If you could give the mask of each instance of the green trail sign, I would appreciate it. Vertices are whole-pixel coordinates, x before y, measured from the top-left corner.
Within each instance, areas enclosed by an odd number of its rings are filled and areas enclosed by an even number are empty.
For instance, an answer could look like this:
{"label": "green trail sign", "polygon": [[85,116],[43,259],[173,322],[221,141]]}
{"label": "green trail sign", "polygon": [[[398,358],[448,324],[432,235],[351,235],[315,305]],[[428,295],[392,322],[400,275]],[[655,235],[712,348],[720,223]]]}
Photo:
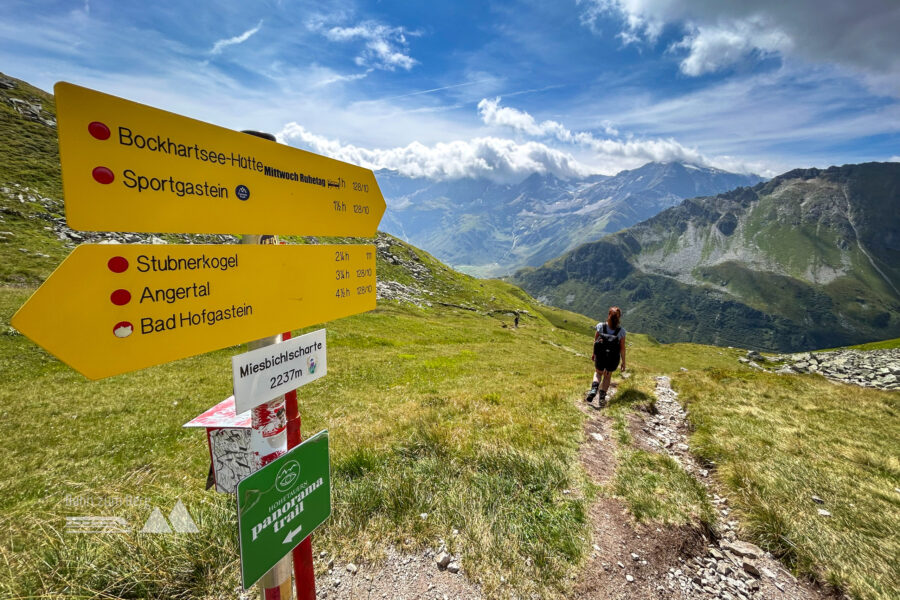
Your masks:
{"label": "green trail sign", "polygon": [[242,580],[244,590],[249,588],[330,516],[331,510],[328,432],[322,431],[238,483],[237,500]]}

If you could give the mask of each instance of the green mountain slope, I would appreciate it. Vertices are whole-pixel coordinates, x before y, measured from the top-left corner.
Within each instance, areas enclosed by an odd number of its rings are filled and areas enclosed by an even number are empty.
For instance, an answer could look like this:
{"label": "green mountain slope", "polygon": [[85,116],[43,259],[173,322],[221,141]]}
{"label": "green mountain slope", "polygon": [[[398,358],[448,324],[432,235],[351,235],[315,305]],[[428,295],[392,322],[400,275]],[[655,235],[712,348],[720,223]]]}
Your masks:
{"label": "green mountain slope", "polygon": [[59,161],[55,122],[55,102],[53,96],[26,83],[0,73],[0,143],[0,182],[25,182],[41,194],[59,197],[61,193],[61,182],[59,176]]}
{"label": "green mountain slope", "polygon": [[795,170],[762,184],[707,198],[691,199],[625,231],[581,247],[539,268],[519,271],[513,279],[532,294],[558,306],[589,314],[602,314],[609,305],[619,304],[636,329],[653,332],[661,341],[689,341],[784,351],[841,346],[900,335],[900,163],[870,163],[826,169]]}
{"label": "green mountain slope", "polygon": [[55,103],[52,96],[22,81],[0,74],[0,176],[0,283],[33,284],[45,278],[66,254],[64,244],[53,231],[53,219],[63,217],[60,170],[55,121]]}
{"label": "green mountain slope", "polygon": [[376,173],[388,206],[381,228],[431,252],[445,262],[467,273],[484,276],[507,274],[525,266],[537,266],[583,243],[593,241],[643,220],[690,197],[713,194],[760,182],[761,178],[751,175],[739,175],[711,168],[672,162],[665,163],[651,162],[636,169],[623,171],[614,176],[594,175],[582,178],[560,179],[551,174],[533,174],[518,183],[499,183],[486,179],[462,179],[436,182],[425,178],[408,178],[388,169]]}
{"label": "green mountain slope", "polygon": [[[328,376],[298,391],[305,434],[330,430],[333,516],[314,536],[315,553],[328,552],[316,565],[319,586],[330,586],[327,558],[354,562],[370,573],[390,547],[415,556],[445,540],[469,579],[480,584],[485,598],[531,597],[572,598],[574,582],[591,556],[594,501],[603,498],[623,502],[641,522],[665,536],[681,526],[700,530],[710,509],[701,500],[681,506],[678,499],[687,475],[673,462],[633,445],[626,430],[636,411],[652,410],[655,375],[668,374],[689,403],[696,434],[690,445],[722,472],[710,475],[723,485],[739,518],[755,540],[799,572],[831,581],[860,598],[890,598],[888,579],[896,574],[894,529],[900,522],[892,491],[900,482],[893,450],[897,434],[897,393],[853,389],[854,402],[847,408],[846,389],[813,375],[782,376],[755,373],[737,360],[744,352],[694,344],[662,345],[642,334],[628,333],[630,380],[617,379],[618,395],[601,416],[611,422],[621,451],[614,486],[592,485],[578,458],[590,440],[579,405],[588,378],[592,319],[540,304],[511,284],[465,277],[393,237],[378,238],[379,288],[405,291],[413,301],[380,300],[375,311],[309,328],[327,328]],[[244,349],[235,347],[91,383],[8,328],[9,319],[31,290],[0,287],[0,451],[7,459],[0,468],[0,524],[7,533],[0,545],[0,596],[14,598],[59,597],[74,589],[87,596],[220,598],[234,595],[239,573],[233,497],[204,491],[209,458],[203,434],[180,426],[231,392],[230,357]],[[201,529],[198,535],[153,536],[138,532],[153,506],[166,513],[180,499]],[[66,531],[67,516],[122,517],[134,530],[124,534],[78,535]],[[812,521],[809,494],[822,495],[838,519]],[[521,315],[519,328],[513,328],[513,311]]]}

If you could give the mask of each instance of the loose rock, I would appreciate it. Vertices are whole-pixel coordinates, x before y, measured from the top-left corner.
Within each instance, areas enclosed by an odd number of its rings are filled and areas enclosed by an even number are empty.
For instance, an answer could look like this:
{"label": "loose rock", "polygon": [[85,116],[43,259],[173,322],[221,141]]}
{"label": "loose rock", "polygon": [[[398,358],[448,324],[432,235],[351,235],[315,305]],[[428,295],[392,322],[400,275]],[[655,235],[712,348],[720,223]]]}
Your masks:
{"label": "loose rock", "polygon": [[720,543],[720,547],[727,551],[729,551],[740,557],[752,558],[758,558],[763,555],[763,551],[757,546],[747,542],[739,541],[727,542]]}
{"label": "loose rock", "polygon": [[742,560],[742,566],[744,571],[755,577],[760,577],[761,573],[757,567],[754,563],[746,559]]}

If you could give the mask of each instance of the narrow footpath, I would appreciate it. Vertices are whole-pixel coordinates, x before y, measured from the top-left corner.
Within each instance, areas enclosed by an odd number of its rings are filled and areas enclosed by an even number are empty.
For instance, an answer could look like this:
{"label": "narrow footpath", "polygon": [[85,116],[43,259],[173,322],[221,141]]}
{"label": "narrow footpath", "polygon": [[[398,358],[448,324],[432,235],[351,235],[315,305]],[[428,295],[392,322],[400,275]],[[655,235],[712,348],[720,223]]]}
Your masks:
{"label": "narrow footpath", "polygon": [[[711,472],[692,457],[687,444],[688,425],[687,418],[667,377],[657,377],[655,415],[640,411],[629,415],[629,429],[636,446],[644,450],[668,454],[704,485],[716,512],[718,539],[713,533],[686,526],[679,527],[639,524],[634,521],[624,503],[606,493],[590,508],[593,527],[593,551],[576,586],[575,599],[622,599],[821,600],[835,597],[814,586],[795,578],[773,557],[756,546],[739,539],[738,524],[731,516],[727,498],[718,494]],[[585,441],[580,452],[582,462],[595,483],[602,486],[612,483],[616,468],[617,447],[610,420],[604,413],[578,399],[578,407],[589,416],[585,424]],[[611,387],[612,398],[617,388]]]}
{"label": "narrow footpath", "polygon": [[[636,523],[624,502],[603,491],[590,509],[593,550],[574,586],[573,600],[834,600],[838,597],[791,575],[776,559],[756,546],[740,539],[738,523],[732,518],[727,497],[716,486],[713,471],[697,462],[687,446],[688,420],[667,377],[657,377],[655,414],[637,410],[628,416],[628,427],[635,447],[648,451],[668,454],[705,487],[716,514],[715,533],[695,527]],[[480,589],[468,579],[459,564],[459,557],[448,555],[442,543],[438,548],[426,550],[420,554],[402,554],[390,548],[384,561],[374,565],[356,565],[334,560],[323,554],[316,558],[327,565],[327,576],[318,578],[317,598],[341,600],[416,599],[439,600],[475,600],[483,597]],[[599,487],[611,484],[616,472],[618,448],[609,416],[578,398],[575,405],[587,416],[580,458],[588,474]],[[613,399],[618,388],[611,386],[609,398]]]}

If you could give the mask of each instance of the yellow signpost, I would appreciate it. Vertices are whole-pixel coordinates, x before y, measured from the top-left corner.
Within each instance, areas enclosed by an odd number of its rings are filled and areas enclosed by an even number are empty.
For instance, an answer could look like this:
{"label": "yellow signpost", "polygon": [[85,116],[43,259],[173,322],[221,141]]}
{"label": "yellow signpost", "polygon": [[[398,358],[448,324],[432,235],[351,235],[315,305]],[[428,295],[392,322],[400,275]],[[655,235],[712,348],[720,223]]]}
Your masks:
{"label": "yellow signpost", "polygon": [[102,378],[198,354],[374,309],[376,304],[375,249],[373,245],[84,245],[77,247],[13,317],[12,326],[91,380]]}
{"label": "yellow signpost", "polygon": [[112,96],[61,81],[54,86],[67,221],[70,227],[78,230],[205,233],[263,232],[272,234],[374,236],[386,204],[371,170]]}
{"label": "yellow signpost", "polygon": [[[77,247],[13,317],[12,326],[89,379],[99,379],[262,338],[374,309],[376,305],[375,246],[371,245],[82,245]],[[241,132],[237,132],[60,81],[54,86],[67,221],[70,228],[83,230],[200,233],[252,232],[248,241],[263,234],[374,236],[386,206],[372,171]],[[278,400],[253,408],[251,448],[262,464],[299,442],[299,415],[295,396],[288,404]],[[311,545],[308,536],[295,552],[298,597],[316,597]],[[289,561],[281,560],[261,581],[260,595],[290,588]],[[272,364],[288,363],[294,351],[289,346],[272,358]],[[268,359],[248,366],[248,373],[271,368]],[[275,372],[270,386],[275,389],[283,378]]]}

